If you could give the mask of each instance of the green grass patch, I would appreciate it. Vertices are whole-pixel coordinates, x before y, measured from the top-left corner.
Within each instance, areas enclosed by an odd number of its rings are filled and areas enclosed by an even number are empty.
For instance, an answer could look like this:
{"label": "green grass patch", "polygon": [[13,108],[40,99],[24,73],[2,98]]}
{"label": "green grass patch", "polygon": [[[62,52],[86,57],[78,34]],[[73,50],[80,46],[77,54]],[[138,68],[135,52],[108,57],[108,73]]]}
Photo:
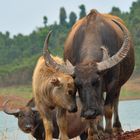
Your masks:
{"label": "green grass patch", "polygon": [[125,88],[122,88],[120,96],[120,99],[140,99],[140,91],[136,91],[132,90],[130,91]]}
{"label": "green grass patch", "polygon": [[[26,85],[28,86],[18,86],[4,87],[0,88],[0,97],[2,94],[2,96],[6,95],[7,96],[18,96],[23,97],[28,99],[32,97],[32,89],[31,85]],[[140,92],[138,91],[130,91],[125,88],[122,88],[120,96],[120,99],[127,99],[125,100],[130,99],[128,100],[133,99],[140,99]]]}
{"label": "green grass patch", "polygon": [[7,96],[18,96],[29,99],[30,98],[32,97],[32,89],[31,85],[27,85],[29,86],[18,86],[4,87],[0,88],[0,97],[1,95],[4,96],[6,95]]}

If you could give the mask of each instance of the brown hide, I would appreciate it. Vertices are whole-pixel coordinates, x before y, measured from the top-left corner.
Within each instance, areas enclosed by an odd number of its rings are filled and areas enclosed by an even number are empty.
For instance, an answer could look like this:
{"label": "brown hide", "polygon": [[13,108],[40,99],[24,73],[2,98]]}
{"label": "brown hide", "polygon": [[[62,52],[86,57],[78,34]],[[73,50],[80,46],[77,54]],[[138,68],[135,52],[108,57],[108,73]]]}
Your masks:
{"label": "brown hide", "polygon": [[[82,102],[83,106],[81,113],[81,116],[89,120],[91,119],[95,119],[104,113],[106,121],[105,131],[111,134],[112,130],[112,116],[114,112],[114,119],[113,126],[116,131],[122,131],[118,113],[118,102],[119,98],[120,90],[122,86],[130,77],[133,71],[135,62],[134,57],[134,49],[131,36],[123,21],[118,17],[112,15],[106,14],[102,14],[95,10],[92,10],[89,14],[75,23],[69,33],[65,43],[64,52],[64,60],[68,59],[75,67],[74,77],[76,86],[78,90],[79,95]],[[108,57],[104,57],[104,52],[108,52]],[[103,94],[106,91],[106,96],[104,101]],[[97,129],[93,131],[98,132]]]}
{"label": "brown hide", "polygon": [[[26,133],[31,133],[34,138],[38,139],[45,140],[44,134],[45,132],[42,120],[40,117],[39,112],[37,111],[32,110],[33,107],[35,107],[34,99],[32,98],[27,104],[27,105],[19,109],[19,111],[16,115],[16,117],[18,120],[18,125],[21,130]],[[78,111],[75,113],[71,113],[67,112],[68,130],[68,134],[69,138],[73,138],[83,133],[87,126],[86,127],[86,122],[81,120],[80,115],[81,104],[78,97],[77,98]],[[53,134],[53,138],[58,138],[59,134],[59,129],[56,120],[56,110],[53,110],[53,127],[54,125]],[[8,106],[9,105],[4,105],[5,114],[6,113],[7,113],[11,115],[15,115],[15,113],[11,112],[11,111]],[[7,111],[9,112],[6,112]]]}
{"label": "brown hide", "polygon": [[[46,51],[47,55],[47,58],[46,55],[43,57],[41,56],[38,61],[33,74],[33,80],[32,84],[33,90],[33,94],[37,108],[42,118],[45,129],[45,140],[52,140],[53,134],[53,126],[52,113],[52,109],[57,108],[57,114],[56,112],[57,117],[57,121],[59,128],[60,134],[60,138],[63,140],[68,140],[67,131],[66,111],[66,110],[70,112],[75,112],[77,111],[76,100],[75,98],[76,92],[73,78],[68,74],[65,73],[56,68],[58,66],[62,67],[64,65],[58,65],[58,58],[52,57],[48,54],[48,51]],[[48,45],[46,45],[47,49]],[[51,59],[49,60],[46,59]],[[57,64],[55,65],[52,64]]]}

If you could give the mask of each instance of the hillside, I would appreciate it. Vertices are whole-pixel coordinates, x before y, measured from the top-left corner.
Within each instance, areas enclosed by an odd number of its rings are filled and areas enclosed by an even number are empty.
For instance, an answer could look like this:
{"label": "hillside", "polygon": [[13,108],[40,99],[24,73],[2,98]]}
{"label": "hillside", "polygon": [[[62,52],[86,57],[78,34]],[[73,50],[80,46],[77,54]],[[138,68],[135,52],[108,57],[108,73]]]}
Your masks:
{"label": "hillside", "polygon": [[[69,16],[69,21],[67,21],[66,16],[67,18],[66,12],[64,8],[60,8],[60,20],[59,24],[55,23],[51,25],[47,25],[47,17],[44,16],[44,27],[40,27],[36,29],[30,34],[25,36],[26,35],[19,34],[12,37],[11,37],[9,32],[3,33],[0,32],[0,87],[6,86],[17,85],[21,85],[31,83],[32,73],[37,59],[42,53],[42,49],[45,38],[49,30],[53,30],[53,32],[49,43],[51,52],[56,55],[63,56],[63,49],[65,40],[68,33],[70,29],[75,22],[77,18],[77,16],[73,11]],[[140,9],[140,0],[135,1],[137,2],[133,2],[129,12],[122,12],[119,8],[115,7],[113,7],[110,13],[118,16],[124,20],[127,26],[132,34],[135,46],[135,53],[136,59],[135,74],[140,74],[140,41],[140,15],[139,17]],[[86,15],[84,13],[82,16],[83,11],[81,11],[79,19]]]}

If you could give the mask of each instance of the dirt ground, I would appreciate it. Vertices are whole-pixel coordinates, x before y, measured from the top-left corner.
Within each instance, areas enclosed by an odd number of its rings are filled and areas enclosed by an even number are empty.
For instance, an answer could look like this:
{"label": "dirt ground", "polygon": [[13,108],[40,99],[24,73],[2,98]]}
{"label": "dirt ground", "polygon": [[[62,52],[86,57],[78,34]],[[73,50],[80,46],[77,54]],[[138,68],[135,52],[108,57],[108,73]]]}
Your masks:
{"label": "dirt ground", "polygon": [[16,96],[8,96],[4,95],[6,96],[0,96],[0,110],[2,110],[2,106],[4,102],[8,100],[12,101],[12,104],[10,104],[12,108],[13,107],[20,107],[26,105],[26,102],[27,104],[28,100],[24,98],[22,98],[19,96],[20,97]]}
{"label": "dirt ground", "polygon": [[140,140],[140,129],[138,129],[134,131],[128,131],[120,135],[113,137],[105,139],[106,140]]}

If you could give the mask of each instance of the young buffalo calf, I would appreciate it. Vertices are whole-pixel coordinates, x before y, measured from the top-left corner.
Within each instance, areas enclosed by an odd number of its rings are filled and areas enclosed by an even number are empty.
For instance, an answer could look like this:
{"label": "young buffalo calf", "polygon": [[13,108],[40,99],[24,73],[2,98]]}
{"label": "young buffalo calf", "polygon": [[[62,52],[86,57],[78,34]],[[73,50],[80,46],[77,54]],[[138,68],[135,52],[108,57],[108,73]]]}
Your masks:
{"label": "young buffalo calf", "polygon": [[40,117],[40,116],[39,112],[35,110],[35,105],[33,97],[26,105],[26,106],[21,107],[16,109],[12,109],[7,105],[9,102],[9,100],[7,101],[3,104],[3,110],[6,114],[10,115],[14,115],[18,120],[18,125],[21,130],[26,133],[31,133],[31,135],[35,138],[37,139],[35,140],[45,140],[44,128],[42,120]]}
{"label": "young buffalo calf", "polygon": [[77,110],[76,102],[75,97],[76,92],[73,79],[70,75],[71,70],[71,66],[69,62],[66,63],[68,64],[57,64],[60,63],[60,58],[58,63],[58,58],[54,57],[52,58],[48,50],[48,42],[51,32],[50,32],[47,37],[44,46],[44,51],[43,49],[44,56],[41,56],[38,61],[35,70],[34,70],[32,86],[33,88],[33,93],[35,100],[36,105],[39,112],[43,120],[44,125],[45,129],[45,140],[52,140],[52,132],[53,128],[52,119],[52,109],[57,108],[57,122],[59,127],[60,135],[60,139],[63,140],[68,140],[67,132],[66,111],[67,110],[70,112],[76,112]]}
{"label": "young buffalo calf", "polygon": [[[35,105],[33,97],[26,105],[20,108],[16,109],[12,109],[8,107],[8,102],[5,102],[3,105],[3,111],[8,114],[10,115],[14,115],[18,120],[18,125],[21,130],[26,133],[30,133],[36,140],[45,140],[45,132],[43,122],[38,111],[34,110]],[[88,139],[86,137],[87,134],[83,131],[87,129],[87,125],[86,121],[82,121],[80,117],[81,102],[80,101],[78,97],[76,100],[79,109],[78,110],[76,113],[69,113],[68,111],[66,117],[67,115],[68,129],[68,135],[70,139],[75,137],[79,135],[80,135],[80,140],[84,140]],[[57,126],[56,117],[56,111],[55,108],[52,112],[53,128],[54,126],[53,133],[53,138],[54,138],[58,139],[59,133],[58,124]]]}

